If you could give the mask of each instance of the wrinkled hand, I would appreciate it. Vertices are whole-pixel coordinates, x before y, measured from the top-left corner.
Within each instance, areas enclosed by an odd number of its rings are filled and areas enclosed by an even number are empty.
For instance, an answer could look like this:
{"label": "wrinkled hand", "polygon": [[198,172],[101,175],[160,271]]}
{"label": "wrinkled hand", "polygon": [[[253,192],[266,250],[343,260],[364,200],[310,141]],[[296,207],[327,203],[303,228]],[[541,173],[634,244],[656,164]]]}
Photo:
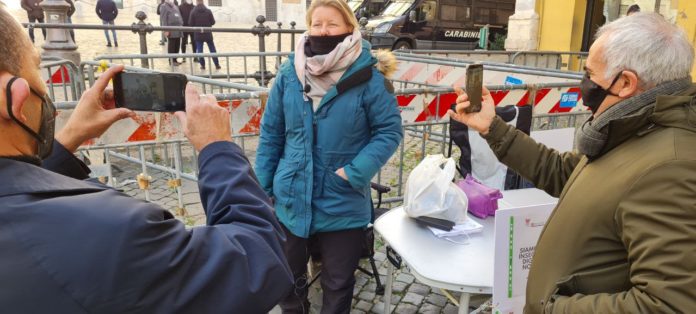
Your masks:
{"label": "wrinkled hand", "polygon": [[123,65],[118,65],[110,68],[104,73],[98,79],[91,88],[84,92],[77,105],[64,127],[57,133],[55,138],[69,151],[74,152],[80,145],[86,141],[100,136],[114,123],[119,120],[130,117],[135,117],[135,113],[129,109],[123,108],[115,108],[115,102],[113,94],[113,90],[107,88],[108,83],[115,75],[123,70]]}
{"label": "wrinkled hand", "polygon": [[230,114],[228,110],[219,106],[215,97],[211,95],[201,95],[198,89],[190,83],[186,87],[185,100],[186,98],[186,113],[180,111],[175,113],[180,122],[186,136],[194,147],[199,152],[209,144],[220,141],[231,141]]}
{"label": "wrinkled hand", "polygon": [[495,116],[495,107],[494,102],[489,90],[485,87],[482,88],[482,97],[481,112],[465,113],[464,109],[470,106],[467,94],[460,88],[455,86],[454,88],[455,92],[458,96],[456,100],[456,111],[448,110],[450,118],[462,123],[484,135],[488,133],[491,124]]}
{"label": "wrinkled hand", "polygon": [[348,181],[348,178],[345,172],[344,168],[340,168],[335,171],[336,174],[345,180]]}

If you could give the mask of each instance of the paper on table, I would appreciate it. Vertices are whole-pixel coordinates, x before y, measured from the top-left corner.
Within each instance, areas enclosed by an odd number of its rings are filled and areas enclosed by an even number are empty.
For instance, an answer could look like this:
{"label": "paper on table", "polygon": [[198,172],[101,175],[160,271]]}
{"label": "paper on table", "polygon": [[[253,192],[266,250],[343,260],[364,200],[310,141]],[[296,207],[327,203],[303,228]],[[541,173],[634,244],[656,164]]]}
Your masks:
{"label": "paper on table", "polygon": [[460,236],[461,235],[474,233],[481,232],[483,228],[483,226],[474,220],[469,218],[465,220],[465,222],[461,224],[455,225],[452,230],[446,231],[430,227],[428,227],[433,233],[433,234],[439,238]]}

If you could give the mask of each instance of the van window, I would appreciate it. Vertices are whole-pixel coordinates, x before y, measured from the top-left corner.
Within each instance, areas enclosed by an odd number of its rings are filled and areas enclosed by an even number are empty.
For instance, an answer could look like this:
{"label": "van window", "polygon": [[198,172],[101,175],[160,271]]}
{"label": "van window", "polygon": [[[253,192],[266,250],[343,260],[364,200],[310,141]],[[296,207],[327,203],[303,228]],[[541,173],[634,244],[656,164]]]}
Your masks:
{"label": "van window", "polygon": [[391,1],[387,7],[384,10],[382,14],[384,16],[390,16],[395,17],[402,16],[413,4],[414,0],[397,0],[395,1]]}
{"label": "van window", "polygon": [[353,12],[356,12],[359,7],[363,4],[363,0],[348,0],[347,3],[350,8]]}
{"label": "van window", "polygon": [[490,23],[495,23],[495,21],[491,21],[490,9],[488,8],[478,8],[477,13],[475,16],[475,23],[487,24]]}
{"label": "van window", "polygon": [[437,2],[434,0],[426,0],[416,9],[417,15],[417,21],[421,22],[422,21],[434,21],[437,15]]}
{"label": "van window", "polygon": [[468,21],[471,17],[471,8],[468,6],[443,5],[442,5],[441,10],[442,11],[441,18],[444,21]]}

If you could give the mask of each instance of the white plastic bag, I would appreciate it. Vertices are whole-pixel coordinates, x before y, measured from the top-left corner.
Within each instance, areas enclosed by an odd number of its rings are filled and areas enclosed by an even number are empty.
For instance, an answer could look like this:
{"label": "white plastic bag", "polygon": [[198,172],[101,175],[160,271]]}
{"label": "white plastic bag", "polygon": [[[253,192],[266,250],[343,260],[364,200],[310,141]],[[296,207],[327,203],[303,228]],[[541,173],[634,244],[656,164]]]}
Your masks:
{"label": "white plastic bag", "polygon": [[446,158],[441,154],[436,155],[428,155],[413,169],[408,178],[404,198],[404,208],[406,213],[412,217],[426,216],[444,219],[452,221],[458,224],[464,223],[467,219],[467,211],[468,201],[465,193],[452,182],[456,170],[455,161],[451,158]]}

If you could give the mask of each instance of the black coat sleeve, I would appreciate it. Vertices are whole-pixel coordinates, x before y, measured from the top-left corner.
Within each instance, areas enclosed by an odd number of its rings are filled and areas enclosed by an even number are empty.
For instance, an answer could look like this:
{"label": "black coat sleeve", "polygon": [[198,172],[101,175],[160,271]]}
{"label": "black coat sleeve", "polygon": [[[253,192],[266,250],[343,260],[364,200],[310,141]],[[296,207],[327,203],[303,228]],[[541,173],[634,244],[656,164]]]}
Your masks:
{"label": "black coat sleeve", "polygon": [[55,281],[68,288],[72,299],[81,304],[87,313],[267,313],[290,291],[293,280],[281,246],[284,236],[272,210],[269,199],[259,185],[248,161],[239,147],[230,142],[218,142],[207,146],[199,155],[199,185],[201,201],[207,217],[207,225],[187,229],[166,210],[154,204],[129,197],[111,189],[54,199],[50,205],[53,209],[64,208],[72,213],[69,229],[63,228],[66,222],[65,215],[41,216],[41,225],[60,227],[61,233],[54,230],[27,231],[36,243],[47,243],[37,255],[51,263],[45,271],[56,274]]}

